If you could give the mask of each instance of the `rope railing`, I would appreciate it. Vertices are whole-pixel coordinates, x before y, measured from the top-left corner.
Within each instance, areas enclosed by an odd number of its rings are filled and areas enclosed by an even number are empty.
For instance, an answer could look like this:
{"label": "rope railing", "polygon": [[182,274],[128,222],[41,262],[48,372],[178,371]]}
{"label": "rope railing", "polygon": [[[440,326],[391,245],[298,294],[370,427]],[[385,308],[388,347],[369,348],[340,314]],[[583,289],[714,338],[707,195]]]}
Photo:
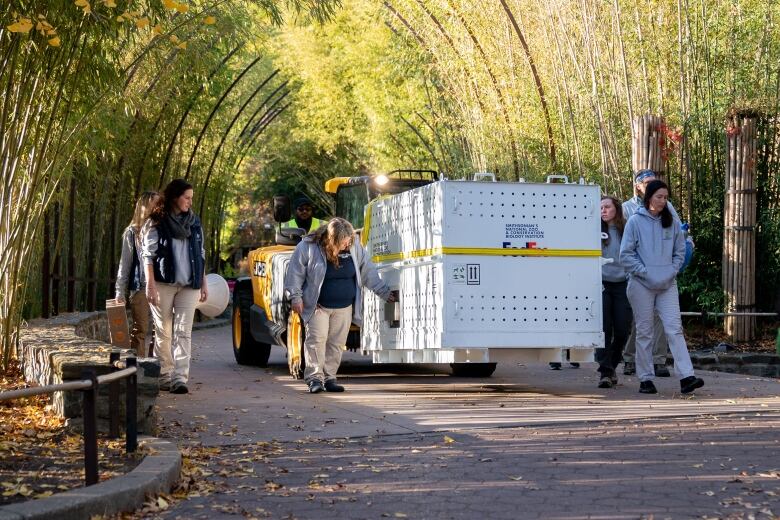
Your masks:
{"label": "rope railing", "polygon": [[124,363],[119,360],[120,352],[110,352],[109,362],[112,372],[98,377],[94,368],[84,369],[81,375],[82,379],[58,384],[13,390],[0,393],[0,402],[64,391],[82,391],[85,482],[86,486],[94,485],[99,481],[98,468],[97,423],[96,404],[99,385],[109,384],[108,400],[109,404],[109,438],[119,438],[119,384],[122,379],[126,379],[126,425],[125,429],[126,445],[126,453],[134,453],[137,448],[137,358],[129,357]]}

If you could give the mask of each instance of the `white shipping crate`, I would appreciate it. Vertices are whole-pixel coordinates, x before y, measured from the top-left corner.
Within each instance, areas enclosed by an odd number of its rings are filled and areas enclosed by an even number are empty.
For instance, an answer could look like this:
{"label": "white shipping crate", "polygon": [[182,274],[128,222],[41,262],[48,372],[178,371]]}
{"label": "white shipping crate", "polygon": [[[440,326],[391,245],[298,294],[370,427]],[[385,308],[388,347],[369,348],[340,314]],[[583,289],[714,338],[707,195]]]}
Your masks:
{"label": "white shipping crate", "polygon": [[488,362],[508,358],[516,360],[560,361],[563,349],[570,349],[572,361],[592,360],[592,349],[603,346],[601,297],[600,190],[593,185],[442,181],[373,202],[363,231],[368,237],[367,247],[387,284],[399,291],[399,303],[389,305],[367,291],[364,301],[364,321],[361,333],[362,349],[372,354],[375,362]]}

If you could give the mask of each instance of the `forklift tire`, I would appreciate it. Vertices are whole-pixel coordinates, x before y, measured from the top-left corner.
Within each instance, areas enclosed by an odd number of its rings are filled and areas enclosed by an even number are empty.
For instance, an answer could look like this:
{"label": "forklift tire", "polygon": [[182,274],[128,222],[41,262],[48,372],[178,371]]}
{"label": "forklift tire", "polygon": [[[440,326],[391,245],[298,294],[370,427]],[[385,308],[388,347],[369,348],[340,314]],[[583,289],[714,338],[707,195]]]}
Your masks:
{"label": "forklift tire", "polygon": [[452,363],[450,364],[452,371],[452,376],[461,377],[488,378],[493,374],[498,363]]}
{"label": "forklift tire", "polygon": [[232,330],[233,350],[236,361],[240,365],[266,366],[270,355],[271,345],[256,341],[252,336],[250,324],[250,309],[252,301],[251,292],[239,289],[234,292],[233,303]]}

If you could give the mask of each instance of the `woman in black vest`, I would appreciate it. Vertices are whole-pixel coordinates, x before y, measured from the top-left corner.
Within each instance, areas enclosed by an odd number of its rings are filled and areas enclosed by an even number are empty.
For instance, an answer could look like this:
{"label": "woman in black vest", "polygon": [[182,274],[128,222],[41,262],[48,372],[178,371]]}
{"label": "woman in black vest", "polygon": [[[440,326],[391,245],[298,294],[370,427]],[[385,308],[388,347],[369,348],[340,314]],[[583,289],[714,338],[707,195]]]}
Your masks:
{"label": "woman in black vest", "polygon": [[146,357],[145,339],[148,327],[150,309],[145,292],[146,283],[145,270],[141,268],[141,251],[142,247],[141,236],[141,230],[151,211],[156,204],[159,194],[153,191],[145,191],[137,201],[132,219],[122,235],[122,248],[116,283],[116,299],[118,303],[124,303],[126,290],[130,291],[129,301],[132,315],[133,326],[130,334],[131,340],[130,346],[138,356]]}
{"label": "woman in black vest", "polygon": [[178,394],[188,393],[187,383],[189,375],[191,352],[191,331],[195,308],[198,301],[205,301],[207,297],[207,288],[204,282],[205,251],[200,220],[191,210],[193,195],[193,186],[183,179],[175,179],[167,185],[161,198],[144,227],[144,242],[143,255],[147,280],[146,293],[152,312],[155,328],[157,354],[161,363],[160,388]]}

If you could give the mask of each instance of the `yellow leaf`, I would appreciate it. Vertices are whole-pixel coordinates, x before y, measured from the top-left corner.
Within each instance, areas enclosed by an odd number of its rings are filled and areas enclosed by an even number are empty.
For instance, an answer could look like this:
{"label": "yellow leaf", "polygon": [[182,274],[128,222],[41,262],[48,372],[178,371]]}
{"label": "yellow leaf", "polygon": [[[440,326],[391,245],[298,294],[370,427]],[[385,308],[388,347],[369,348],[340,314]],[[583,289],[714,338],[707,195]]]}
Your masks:
{"label": "yellow leaf", "polygon": [[83,7],[83,11],[84,15],[87,15],[91,13],[91,6],[88,2],[87,5]]}
{"label": "yellow leaf", "polygon": [[141,18],[136,21],[136,25],[139,29],[143,29],[147,27],[150,23],[148,18],[144,17],[145,18]]}
{"label": "yellow leaf", "polygon": [[168,9],[175,9],[177,5],[177,4],[176,0],[163,0],[163,2],[164,6]]}
{"label": "yellow leaf", "polygon": [[203,23],[209,25],[214,25],[216,22],[216,18],[213,16],[208,16],[204,19]]}
{"label": "yellow leaf", "polygon": [[117,6],[117,5],[114,0],[104,0],[104,4],[109,8],[116,8]]}
{"label": "yellow leaf", "polygon": [[166,509],[169,505],[167,501],[162,497],[158,497],[157,502],[157,506],[161,509]]}
{"label": "yellow leaf", "polygon": [[160,35],[164,32],[160,24],[153,26],[152,31],[154,33],[158,35]]}
{"label": "yellow leaf", "polygon": [[450,437],[445,435],[444,437],[444,441],[446,444],[450,444],[455,442],[455,440],[454,439]]}
{"label": "yellow leaf", "polygon": [[6,27],[11,33],[29,33],[33,26],[32,22],[26,18],[21,18],[16,22]]}
{"label": "yellow leaf", "polygon": [[50,39],[49,38],[48,43],[49,45],[55,47],[59,47],[60,45],[60,39],[59,37],[55,37]]}
{"label": "yellow leaf", "polygon": [[[172,43],[175,44],[179,43],[180,40],[179,39],[176,35],[171,35],[169,38]],[[196,417],[197,419],[197,416]]]}
{"label": "yellow leaf", "polygon": [[120,15],[116,17],[116,21],[120,23],[122,23],[126,20],[125,19],[123,15]]}
{"label": "yellow leaf", "polygon": [[79,7],[84,7],[88,5],[90,5],[89,4],[88,0],[75,0],[74,4]]}
{"label": "yellow leaf", "polygon": [[186,4],[181,3],[177,3],[175,7],[177,11],[181,13],[185,13],[188,12],[189,8]]}
{"label": "yellow leaf", "polygon": [[183,50],[187,48],[187,43],[185,42],[183,42],[176,46],[176,47]]}

